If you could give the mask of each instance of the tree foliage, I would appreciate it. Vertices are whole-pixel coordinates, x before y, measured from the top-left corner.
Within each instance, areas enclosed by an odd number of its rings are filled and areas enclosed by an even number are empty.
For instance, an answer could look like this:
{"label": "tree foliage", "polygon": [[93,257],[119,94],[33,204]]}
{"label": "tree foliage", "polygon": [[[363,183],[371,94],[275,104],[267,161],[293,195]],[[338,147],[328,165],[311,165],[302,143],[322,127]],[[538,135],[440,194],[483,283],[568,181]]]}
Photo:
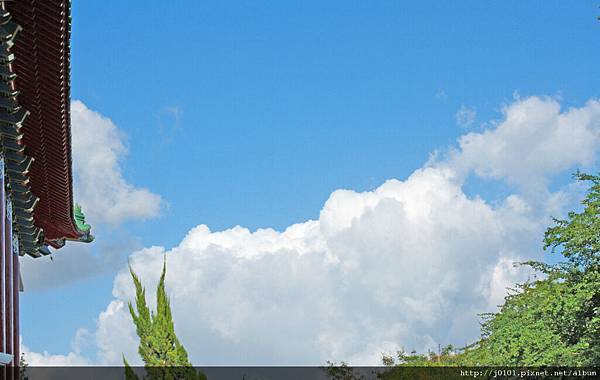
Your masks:
{"label": "tree foliage", "polygon": [[569,213],[566,219],[554,219],[554,225],[548,228],[544,237],[544,249],[560,254],[565,260],[553,265],[532,261],[524,263],[542,274],[541,278],[518,285],[505,298],[505,303],[498,312],[484,314],[480,341],[455,353],[450,349],[439,355],[426,355],[398,353],[396,357],[384,356],[384,364],[394,366],[553,366],[600,366],[600,177],[576,172],[575,179],[591,184],[582,203],[583,211]]}
{"label": "tree foliage", "polygon": [[567,260],[558,267],[563,271],[572,274],[580,274],[595,270],[597,273],[600,263],[600,176],[594,176],[577,172],[575,176],[578,180],[591,182],[590,188],[582,204],[585,208],[581,213],[569,212],[567,220],[554,219],[556,225],[546,230],[544,241],[544,249],[550,248],[553,252],[558,250]]}
{"label": "tree foliage", "polygon": [[544,237],[544,249],[561,254],[564,260],[554,265],[532,262],[524,263],[544,273],[543,279],[518,285],[516,291],[506,297],[505,303],[498,313],[486,315],[482,330],[482,337],[476,349],[464,354],[476,365],[525,365],[530,366],[547,365],[591,366],[600,364],[600,177],[579,173],[574,175],[578,180],[591,183],[589,189],[582,203],[583,212],[568,212],[567,219],[554,219],[554,225],[548,228]]}
{"label": "tree foliage", "polygon": [[353,368],[348,366],[344,361],[339,364],[333,362],[327,361],[327,367],[323,368],[327,377],[331,380],[365,380],[364,376],[356,373]]}
{"label": "tree foliage", "polygon": [[[146,302],[145,289],[142,285],[140,280],[131,267],[129,268],[136,290],[136,299],[135,306],[130,302],[128,306],[140,340],[138,351],[145,364],[147,374],[146,380],[199,380],[206,379],[204,374],[196,372],[189,361],[187,352],[178,339],[175,333],[170,304],[165,288],[166,262],[166,256],[157,290],[157,308],[155,313],[150,310]],[[138,379],[134,372],[129,366],[127,362],[123,357],[126,368],[126,376],[128,380]]]}

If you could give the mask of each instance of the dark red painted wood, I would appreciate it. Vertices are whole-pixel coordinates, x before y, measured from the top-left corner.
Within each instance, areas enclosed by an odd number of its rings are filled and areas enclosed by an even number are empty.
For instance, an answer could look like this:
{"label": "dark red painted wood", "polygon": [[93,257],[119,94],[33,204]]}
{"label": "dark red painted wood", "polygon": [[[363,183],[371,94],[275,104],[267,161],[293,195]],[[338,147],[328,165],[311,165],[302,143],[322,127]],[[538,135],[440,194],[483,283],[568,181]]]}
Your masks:
{"label": "dark red painted wood", "polygon": [[4,281],[5,283],[4,271],[5,243],[4,245],[5,235],[5,231],[7,227],[5,220],[6,217],[5,212],[5,205],[6,203],[4,182],[3,177],[0,181],[1,190],[0,188],[0,312],[0,336],[0,351],[5,352],[5,317],[3,312],[4,308]]}
{"label": "dark red painted wood", "polygon": [[4,295],[5,302],[4,313],[5,325],[4,323],[5,333],[5,353],[12,354],[13,352],[13,339],[12,335],[13,331],[12,317],[13,319],[12,301],[13,297],[12,290],[12,243],[11,245],[12,238],[11,223],[6,217],[4,223],[10,228],[5,228],[4,235],[4,279],[5,277],[4,286],[5,290]]}
{"label": "dark red painted wood", "polygon": [[23,140],[27,155],[35,157],[29,174],[32,192],[41,199],[35,210],[35,225],[44,229],[46,241],[63,238],[77,239],[80,234],[76,227],[73,216],[72,183],[70,132],[70,11],[69,0],[21,0],[4,3],[14,20],[23,28],[11,50],[15,55],[16,59],[12,65],[17,77],[14,84],[20,92],[18,99],[19,103],[32,113],[25,121],[22,130],[24,135]]}
{"label": "dark red painted wood", "polygon": [[20,350],[19,313],[19,279],[20,275],[19,270],[19,256],[18,252],[12,252],[11,257],[12,257],[13,277],[13,284],[12,286],[13,292],[12,296],[13,300],[13,333],[12,331],[13,339],[13,353],[14,357],[13,361],[13,365],[18,367],[20,359]]}

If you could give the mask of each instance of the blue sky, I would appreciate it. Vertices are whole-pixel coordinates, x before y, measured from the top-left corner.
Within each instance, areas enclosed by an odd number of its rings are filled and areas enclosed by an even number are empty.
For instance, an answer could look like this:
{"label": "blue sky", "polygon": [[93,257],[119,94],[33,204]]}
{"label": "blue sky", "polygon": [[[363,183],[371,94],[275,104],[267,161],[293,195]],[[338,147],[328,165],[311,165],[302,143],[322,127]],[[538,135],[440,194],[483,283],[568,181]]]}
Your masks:
{"label": "blue sky", "polygon": [[[161,196],[165,204],[159,217],[99,227],[94,248],[127,239],[137,248],[155,246],[176,247],[190,229],[204,222],[214,232],[240,225],[253,230],[270,227],[280,231],[295,223],[318,219],[324,204],[336,188],[370,192],[392,177],[403,180],[427,161],[431,152],[453,146],[462,134],[483,130],[482,123],[502,119],[502,107],[515,101],[515,93],[522,97],[535,95],[555,97],[564,108],[583,106],[588,99],[599,97],[600,77],[597,73],[600,35],[598,2],[521,1],[387,2],[214,2],[210,1],[130,2],[108,0],[100,2],[73,1],[72,98],[81,100],[87,107],[111,119],[125,137],[128,155],[120,162],[125,180]],[[22,335],[27,347],[36,352],[68,353],[77,327],[93,330],[99,314],[113,298],[111,291],[117,269],[44,290],[35,289],[22,294]],[[516,185],[471,177],[462,187],[469,197],[478,194],[491,203],[516,190]],[[460,126],[456,116],[461,108],[474,111],[472,122]],[[552,186],[559,188],[568,182],[568,170],[551,176]]]}
{"label": "blue sky", "polygon": [[[383,2],[332,2],[325,6],[321,2],[240,4],[219,2],[178,2],[166,7],[157,2],[144,5],[109,1],[94,5],[76,1],[73,6],[72,96],[109,117],[129,135],[130,155],[125,165],[127,177],[162,194],[172,207],[166,218],[139,226],[147,244],[175,244],[200,218],[218,229],[240,224],[253,228],[264,226],[282,227],[314,216],[333,188],[369,189],[390,177],[403,177],[419,167],[433,149],[450,145],[462,131],[456,128],[454,115],[461,105],[476,109],[481,122],[497,117],[500,105],[510,100],[515,90],[524,95],[562,95],[566,105],[580,103],[597,94],[597,5],[590,1],[565,6],[559,2],[452,2],[414,2],[406,4]],[[181,111],[178,124],[168,110],[175,107]]]}

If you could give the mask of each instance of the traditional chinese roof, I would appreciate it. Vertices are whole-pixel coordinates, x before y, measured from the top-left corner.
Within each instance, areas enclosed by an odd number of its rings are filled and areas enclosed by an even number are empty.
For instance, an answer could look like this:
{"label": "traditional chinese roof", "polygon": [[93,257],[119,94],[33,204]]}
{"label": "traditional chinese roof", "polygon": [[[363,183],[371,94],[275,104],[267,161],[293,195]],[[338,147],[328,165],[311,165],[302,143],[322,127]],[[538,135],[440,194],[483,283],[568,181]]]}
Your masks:
{"label": "traditional chinese roof", "polygon": [[[85,225],[80,208],[75,210],[72,187],[73,180],[72,169],[70,123],[70,0],[19,0],[4,3],[4,10],[0,16],[0,37],[2,41],[0,52],[0,108],[2,125],[2,146],[13,204],[13,213],[22,253],[34,256],[49,252],[44,245],[60,248],[66,240],[90,241],[89,226]],[[9,163],[14,163],[11,173]]]}

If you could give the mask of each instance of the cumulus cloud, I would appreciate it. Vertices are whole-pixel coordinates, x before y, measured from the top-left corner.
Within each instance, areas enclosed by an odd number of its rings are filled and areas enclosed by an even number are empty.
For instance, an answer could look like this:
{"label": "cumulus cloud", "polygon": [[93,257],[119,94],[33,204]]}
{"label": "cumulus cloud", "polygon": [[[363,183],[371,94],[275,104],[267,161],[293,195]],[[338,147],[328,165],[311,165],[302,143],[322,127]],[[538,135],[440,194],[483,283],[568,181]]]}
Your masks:
{"label": "cumulus cloud", "polygon": [[124,135],[111,120],[88,108],[83,102],[76,100],[71,103],[73,168],[75,181],[74,186],[77,201],[82,205],[87,216],[91,221],[117,224],[127,220],[152,218],[159,214],[161,207],[161,197],[144,188],[139,188],[129,183],[124,179],[120,165],[120,160],[128,153],[124,144]]}
{"label": "cumulus cloud", "polygon": [[[579,164],[593,164],[598,148],[599,102],[591,101],[582,107],[561,111],[555,100],[543,98],[519,99],[505,109],[504,119],[483,133],[469,133],[458,139],[458,147],[443,159],[433,159],[404,180],[391,179],[372,191],[335,190],[323,206],[318,219],[295,224],[282,231],[263,229],[252,231],[239,226],[222,231],[212,231],[204,224],[194,227],[175,248],[149,247],[131,254],[131,264],[150,290],[155,288],[165,254],[168,262],[166,286],[171,298],[176,331],[190,354],[192,362],[199,365],[281,365],[322,364],[327,360],[346,360],[353,364],[380,364],[381,353],[403,348],[410,350],[437,349],[437,344],[467,344],[479,336],[478,312],[493,311],[506,294],[506,287],[525,279],[528,274],[512,266],[515,261],[540,258],[540,237],[549,220],[549,210],[559,210],[568,197],[563,193],[542,192],[535,204],[519,190]],[[122,351],[133,363],[141,363],[136,353],[137,338],[125,304],[135,296],[129,273],[123,267],[114,280],[113,299],[99,317],[94,338],[100,364],[119,364]],[[491,203],[478,196],[468,196],[462,188],[468,173],[522,185],[500,202]]]}
{"label": "cumulus cloud", "polygon": [[90,333],[84,329],[78,329],[76,333],[75,338],[72,344],[73,351],[65,355],[57,355],[51,354],[46,351],[41,353],[33,352],[25,345],[21,342],[20,350],[29,366],[36,367],[50,367],[73,366],[87,366],[92,365],[92,362],[88,359],[81,355],[81,344],[85,344],[84,341]]}
{"label": "cumulus cloud", "polygon": [[[401,347],[422,350],[451,342],[467,343],[466,337],[475,338],[478,330],[476,313],[486,310],[502,291],[498,286],[516,280],[519,273],[505,270],[505,262],[523,255],[534,256],[540,225],[529,220],[524,208],[513,201],[494,209],[479,198],[468,199],[447,169],[427,168],[416,172],[405,181],[390,180],[374,191],[359,193],[343,189],[334,192],[323,207],[319,220],[292,225],[282,232],[264,228],[253,232],[239,226],[225,231],[211,232],[207,226],[201,225],[191,230],[178,246],[168,251],[159,246],[135,252],[131,258],[132,265],[151,290],[155,285],[165,253],[168,261],[167,285],[179,335],[189,351],[194,364],[321,364],[327,359],[349,360],[355,364],[377,364],[383,351]],[[124,347],[135,347],[135,333],[125,304],[135,296],[128,272],[124,270],[116,276],[113,294],[115,298],[100,318],[96,339],[103,342],[100,356],[109,364],[119,360]],[[533,237],[526,241],[514,238],[514,234]]]}
{"label": "cumulus cloud", "polygon": [[557,100],[551,98],[531,97],[522,100],[518,100],[503,109],[503,119],[482,133],[469,133],[459,138],[459,148],[453,152],[453,156],[449,163],[450,166],[466,173],[474,170],[479,177],[506,180],[525,189],[534,190],[544,189],[548,178],[576,165],[589,165],[595,162],[600,141],[600,100],[590,100],[582,107],[563,110]]}
{"label": "cumulus cloud", "polygon": [[49,257],[33,258],[26,256],[21,259],[21,270],[24,287],[26,291],[46,290],[53,287],[62,286],[90,278],[113,273],[119,269],[126,261],[127,256],[133,251],[140,247],[138,242],[126,233],[119,231],[110,231],[100,228],[102,226],[95,225],[94,233],[101,237],[110,233],[112,240],[99,238],[93,244],[69,243],[56,254]]}
{"label": "cumulus cloud", "polygon": [[93,365],[91,361],[74,352],[71,352],[66,355],[54,355],[47,352],[38,353],[30,351],[28,347],[22,344],[22,352],[28,364],[29,365],[37,367],[44,367],[48,366],[52,367],[73,366],[88,366]]}
{"label": "cumulus cloud", "polygon": [[[71,104],[72,127],[72,149],[75,201],[81,204],[88,220],[93,226],[93,233],[99,238],[91,244],[68,243],[52,261],[48,258],[31,259],[27,257],[22,260],[22,271],[25,287],[30,291],[63,285],[109,272],[114,273],[125,261],[126,256],[134,250],[139,248],[135,239],[123,230],[116,230],[112,228],[125,221],[152,218],[159,214],[162,202],[161,197],[143,188],[139,188],[126,181],[122,174],[121,161],[126,155],[125,136],[111,120],[88,108],[80,101],[75,100]],[[105,239],[106,236],[111,236],[110,240]]]}

